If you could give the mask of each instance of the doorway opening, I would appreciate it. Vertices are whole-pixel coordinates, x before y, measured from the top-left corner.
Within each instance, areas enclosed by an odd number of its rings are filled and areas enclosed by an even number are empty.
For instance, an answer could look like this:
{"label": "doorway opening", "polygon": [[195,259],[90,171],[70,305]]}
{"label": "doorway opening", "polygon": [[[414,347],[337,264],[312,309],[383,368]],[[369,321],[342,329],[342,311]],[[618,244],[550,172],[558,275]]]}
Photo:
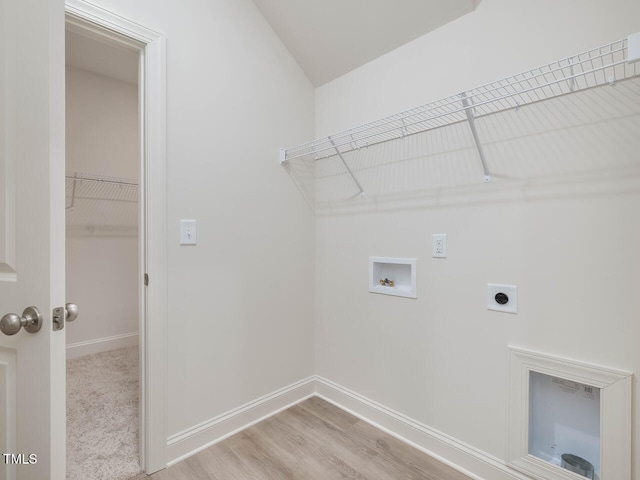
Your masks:
{"label": "doorway opening", "polygon": [[66,293],[80,309],[79,321],[67,326],[67,479],[85,478],[87,471],[99,472],[106,477],[125,480],[142,472],[140,394],[143,375],[139,341],[144,322],[145,291],[141,284],[145,269],[144,201],[141,194],[144,190],[144,159],[141,146],[140,48],[123,39],[101,37],[67,23],[66,36]]}
{"label": "doorway opening", "polygon": [[139,351],[139,452],[141,468],[148,475],[166,467],[167,440],[167,231],[166,144],[166,41],[164,35],[118,14],[81,0],[65,0],[66,29],[108,45],[135,52],[138,56],[138,82],[140,149],[139,159],[140,173],[138,189],[138,244],[140,248],[138,257],[139,319],[138,337]]}

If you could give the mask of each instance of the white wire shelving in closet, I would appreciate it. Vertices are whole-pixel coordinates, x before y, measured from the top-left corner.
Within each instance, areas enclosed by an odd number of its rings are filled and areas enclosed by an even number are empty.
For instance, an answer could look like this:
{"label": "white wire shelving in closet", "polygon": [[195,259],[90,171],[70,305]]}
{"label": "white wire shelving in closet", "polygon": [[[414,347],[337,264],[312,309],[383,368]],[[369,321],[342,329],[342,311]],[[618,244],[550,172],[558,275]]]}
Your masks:
{"label": "white wire shelving in closet", "polygon": [[349,176],[362,197],[366,191],[349,164],[349,154],[379,144],[405,138],[449,126],[467,124],[484,174],[484,182],[491,181],[490,162],[483,150],[483,144],[475,125],[476,120],[507,111],[517,111],[523,107],[603,86],[613,86],[625,80],[637,77],[640,73],[640,32],[624,39],[506,78],[372,122],[332,135],[289,148],[280,150],[280,163],[284,164],[296,159],[311,163],[334,157],[338,158],[345,174]]}
{"label": "white wire shelving in closet", "polygon": [[84,228],[94,231],[99,229],[110,232],[137,232],[139,192],[139,186],[137,180],[118,177],[76,172],[66,174],[66,195],[67,227]]}

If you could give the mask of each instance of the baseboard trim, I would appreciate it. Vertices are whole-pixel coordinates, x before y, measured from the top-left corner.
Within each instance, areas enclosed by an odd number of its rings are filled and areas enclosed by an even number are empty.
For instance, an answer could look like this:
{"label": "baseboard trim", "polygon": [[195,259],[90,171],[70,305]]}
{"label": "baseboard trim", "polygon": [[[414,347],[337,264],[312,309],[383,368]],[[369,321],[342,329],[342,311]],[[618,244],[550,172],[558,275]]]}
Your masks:
{"label": "baseboard trim", "polygon": [[87,341],[73,343],[66,346],[66,353],[67,359],[76,358],[82,356],[131,346],[138,345],[139,341],[139,335],[137,331],[125,334],[100,338]]}
{"label": "baseboard trim", "polygon": [[475,480],[530,480],[530,478],[512,469],[501,460],[489,454],[434,429],[337,384],[319,376],[312,376],[298,382],[169,437],[167,443],[168,466],[173,465],[247,428],[313,396],[318,396],[383,431],[448,465]]}
{"label": "baseboard trim", "polygon": [[469,445],[369,399],[321,377],[316,377],[316,395],[408,444],[420,450],[475,480],[530,480],[528,476],[523,475],[507,466],[503,461]]}
{"label": "baseboard trim", "polygon": [[263,397],[220,415],[200,424],[169,437],[167,443],[167,456],[169,460],[168,467],[195,454],[247,428],[313,396],[315,392],[315,377],[309,377]]}

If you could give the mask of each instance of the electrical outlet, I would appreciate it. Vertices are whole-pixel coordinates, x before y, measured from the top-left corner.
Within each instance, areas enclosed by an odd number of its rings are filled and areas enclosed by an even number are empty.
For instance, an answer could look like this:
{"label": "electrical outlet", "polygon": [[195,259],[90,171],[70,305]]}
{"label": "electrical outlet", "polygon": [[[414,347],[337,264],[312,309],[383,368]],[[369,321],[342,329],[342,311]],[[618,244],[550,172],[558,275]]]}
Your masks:
{"label": "electrical outlet", "polygon": [[446,234],[433,234],[432,248],[433,252],[433,258],[446,258],[447,254],[446,249]]}
{"label": "electrical outlet", "polygon": [[518,310],[518,303],[517,286],[511,285],[489,284],[487,286],[487,308],[491,310],[517,314]]}

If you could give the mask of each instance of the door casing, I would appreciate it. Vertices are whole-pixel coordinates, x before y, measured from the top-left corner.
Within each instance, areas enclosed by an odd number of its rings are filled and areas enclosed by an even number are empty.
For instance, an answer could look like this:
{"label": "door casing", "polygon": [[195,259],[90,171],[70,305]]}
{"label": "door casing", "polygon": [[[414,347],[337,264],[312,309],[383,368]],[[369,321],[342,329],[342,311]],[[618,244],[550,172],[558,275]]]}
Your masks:
{"label": "door casing", "polygon": [[[140,130],[141,137],[140,228],[139,235],[140,243],[140,326],[140,441],[141,465],[146,473],[150,474],[166,467],[167,411],[167,351],[166,212],[166,58],[165,37],[161,34],[99,7],[80,0],[65,0],[66,28],[102,41],[139,52],[140,63],[139,74]],[[149,277],[148,287],[143,282],[145,273]]]}

